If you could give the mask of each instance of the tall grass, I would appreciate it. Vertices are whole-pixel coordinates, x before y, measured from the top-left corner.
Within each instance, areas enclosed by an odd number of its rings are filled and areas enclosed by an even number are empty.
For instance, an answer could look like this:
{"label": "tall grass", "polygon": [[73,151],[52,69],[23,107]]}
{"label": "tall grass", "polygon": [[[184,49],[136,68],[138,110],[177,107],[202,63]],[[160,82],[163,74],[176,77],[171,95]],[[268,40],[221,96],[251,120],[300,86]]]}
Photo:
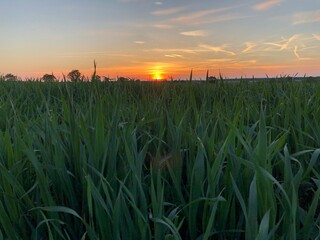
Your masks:
{"label": "tall grass", "polygon": [[0,82],[0,239],[315,239],[320,238],[319,226],[320,168],[319,162],[320,148],[320,84],[316,82],[271,81],[249,83],[244,81],[240,83],[195,84],[131,82],[117,83],[94,82],[70,83]]}

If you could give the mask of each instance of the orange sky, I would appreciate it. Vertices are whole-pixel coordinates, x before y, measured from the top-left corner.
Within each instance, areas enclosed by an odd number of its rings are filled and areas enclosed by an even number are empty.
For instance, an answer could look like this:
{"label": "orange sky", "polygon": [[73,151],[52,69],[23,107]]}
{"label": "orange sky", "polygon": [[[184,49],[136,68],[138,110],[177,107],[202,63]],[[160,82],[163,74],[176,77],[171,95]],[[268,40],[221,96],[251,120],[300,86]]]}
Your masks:
{"label": "orange sky", "polygon": [[97,75],[113,77],[122,76],[143,79],[187,79],[191,68],[195,79],[204,79],[208,68],[211,75],[218,76],[220,71],[224,77],[257,77],[287,75],[320,75],[320,1],[316,0],[303,1],[299,0],[246,0],[214,1],[204,0],[200,1],[182,0],[171,1],[133,0],[88,1],[82,0],[59,0],[52,2],[36,0],[13,0],[2,3],[2,9],[0,30],[2,34],[0,48],[0,74],[12,73],[21,77],[40,77],[47,73],[53,73],[59,77],[74,69],[79,69],[86,77],[93,73],[93,61],[97,61]]}

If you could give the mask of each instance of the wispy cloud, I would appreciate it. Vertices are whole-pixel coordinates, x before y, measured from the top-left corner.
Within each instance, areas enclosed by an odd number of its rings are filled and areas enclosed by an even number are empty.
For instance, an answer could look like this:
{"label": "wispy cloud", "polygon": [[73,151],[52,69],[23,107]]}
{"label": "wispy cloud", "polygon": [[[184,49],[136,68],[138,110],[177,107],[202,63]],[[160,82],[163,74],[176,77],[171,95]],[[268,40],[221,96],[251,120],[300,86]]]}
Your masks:
{"label": "wispy cloud", "polygon": [[218,58],[216,59],[210,59],[207,61],[211,62],[218,63],[222,63],[231,62],[235,60],[231,58]]}
{"label": "wispy cloud", "polygon": [[145,42],[143,41],[134,41],[135,44],[145,44]]}
{"label": "wispy cloud", "polygon": [[301,57],[299,53],[298,52],[298,46],[295,46],[294,49],[294,55],[298,58],[296,59],[304,61],[307,60],[315,60],[313,58],[309,58]]}
{"label": "wispy cloud", "polygon": [[314,11],[302,12],[294,14],[293,19],[293,24],[298,25],[296,24],[300,24],[311,23],[320,22],[320,10],[318,10]]}
{"label": "wispy cloud", "polygon": [[243,51],[242,49],[242,53],[246,53],[251,51],[256,45],[256,44],[251,42],[247,42],[245,43],[246,47]]}
{"label": "wispy cloud", "polygon": [[180,52],[191,54],[195,54],[199,52],[204,52],[198,49],[186,48],[153,48],[155,49],[144,50],[147,52],[161,52],[165,53]]}
{"label": "wispy cloud", "polygon": [[174,28],[174,26],[169,24],[156,24],[152,25],[154,28],[163,29],[170,29]]}
{"label": "wispy cloud", "polygon": [[300,55],[298,53],[298,46],[295,46],[294,51],[295,56],[299,59],[300,59]]}
{"label": "wispy cloud", "polygon": [[176,14],[183,11],[183,9],[184,11],[186,7],[178,7],[176,8],[172,8],[160,10],[155,11],[151,12],[152,15],[159,16],[169,15]]}
{"label": "wispy cloud", "polygon": [[285,0],[267,0],[258,4],[255,4],[253,7],[254,10],[261,11],[266,11],[275,6],[276,5],[277,5],[284,1]]}
{"label": "wispy cloud", "polygon": [[155,2],[156,5],[160,5],[164,4],[160,1]]}
{"label": "wispy cloud", "polygon": [[166,55],[165,56],[165,57],[174,58],[182,58],[183,56],[179,54],[168,54]]}
{"label": "wispy cloud", "polygon": [[288,38],[282,38],[282,40],[281,41],[273,42],[266,42],[265,44],[273,46],[278,47],[278,50],[282,51],[283,50],[289,49],[291,43],[299,38],[299,36],[300,35],[296,34],[294,35],[287,39]]}
{"label": "wispy cloud", "polygon": [[180,32],[181,35],[188,36],[197,37],[201,36],[199,37],[207,36],[208,34],[206,31],[202,30],[194,30],[196,31],[192,31]]}
{"label": "wispy cloud", "polygon": [[320,42],[320,35],[314,34],[313,33],[313,37],[315,40],[319,40]]}
{"label": "wispy cloud", "polygon": [[216,53],[220,53],[219,52],[231,55],[234,55],[232,56],[237,55],[233,52],[225,49],[227,46],[228,45],[217,46],[213,46],[204,44],[200,44],[202,45],[199,45],[199,47],[212,51]]}
{"label": "wispy cloud", "polygon": [[97,57],[98,56],[105,56],[119,58],[117,57],[121,58],[126,57],[126,58],[130,57],[134,57],[135,56],[131,54],[113,53],[112,53],[104,51],[99,51],[101,52],[80,52],[68,53],[63,55],[59,55],[59,57],[64,58],[82,58],[87,57],[92,58],[93,56]]}
{"label": "wispy cloud", "polygon": [[209,15],[210,15],[223,12],[231,9],[235,7],[227,7],[225,8],[217,8],[205,10],[195,12],[186,14],[172,19],[171,21],[178,23],[188,23],[193,22]]}

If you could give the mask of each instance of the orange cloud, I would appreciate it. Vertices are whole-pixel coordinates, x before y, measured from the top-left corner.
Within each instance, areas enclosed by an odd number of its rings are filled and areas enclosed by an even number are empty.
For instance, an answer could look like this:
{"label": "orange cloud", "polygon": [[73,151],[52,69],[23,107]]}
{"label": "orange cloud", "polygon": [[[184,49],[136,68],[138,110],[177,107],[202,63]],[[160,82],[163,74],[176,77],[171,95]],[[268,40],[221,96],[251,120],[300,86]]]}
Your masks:
{"label": "orange cloud", "polygon": [[206,36],[209,34],[205,31],[201,30],[194,30],[196,31],[192,31],[180,32],[181,35],[187,36],[198,37]]}
{"label": "orange cloud", "polygon": [[282,2],[284,1],[282,0],[269,0],[265,1],[261,3],[254,5],[253,8],[254,9],[258,11],[266,11],[273,7],[274,6],[281,3]]}
{"label": "orange cloud", "polygon": [[183,56],[179,54],[168,54],[166,55],[165,56],[165,57],[174,58],[182,58]]}

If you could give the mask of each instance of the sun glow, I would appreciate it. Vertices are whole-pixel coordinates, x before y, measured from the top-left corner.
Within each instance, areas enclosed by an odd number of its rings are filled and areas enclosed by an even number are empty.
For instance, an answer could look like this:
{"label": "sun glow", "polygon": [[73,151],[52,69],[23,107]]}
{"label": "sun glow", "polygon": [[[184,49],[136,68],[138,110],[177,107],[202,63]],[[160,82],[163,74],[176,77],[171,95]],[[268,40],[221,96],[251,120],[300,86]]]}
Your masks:
{"label": "sun glow", "polygon": [[155,81],[159,81],[164,80],[164,76],[163,76],[165,72],[164,71],[162,67],[163,66],[156,66],[154,67],[149,70],[149,74],[151,75],[151,79]]}

